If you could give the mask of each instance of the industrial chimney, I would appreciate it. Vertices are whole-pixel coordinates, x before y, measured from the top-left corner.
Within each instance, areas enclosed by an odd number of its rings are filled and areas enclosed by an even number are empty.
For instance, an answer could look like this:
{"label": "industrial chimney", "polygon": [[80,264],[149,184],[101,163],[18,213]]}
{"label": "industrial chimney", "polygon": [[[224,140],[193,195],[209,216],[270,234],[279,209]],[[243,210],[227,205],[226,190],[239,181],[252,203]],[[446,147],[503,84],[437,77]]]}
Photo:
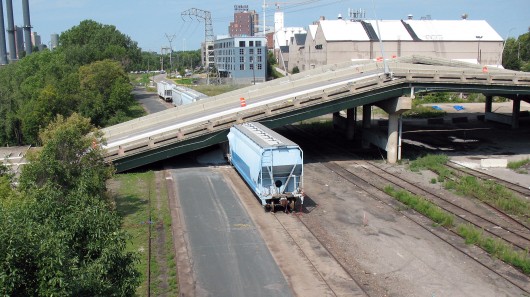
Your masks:
{"label": "industrial chimney", "polygon": [[9,42],[9,56],[11,61],[15,61],[17,59],[16,55],[15,38],[14,20],[13,17],[13,9],[12,0],[6,0],[7,20],[8,44]]}
{"label": "industrial chimney", "polygon": [[0,0],[0,65],[4,65],[8,63],[7,58],[6,44],[5,31],[4,23],[3,6],[2,1]]}
{"label": "industrial chimney", "polygon": [[26,55],[32,54],[31,30],[30,17],[29,4],[29,0],[22,0],[24,25],[24,37],[25,43]]}

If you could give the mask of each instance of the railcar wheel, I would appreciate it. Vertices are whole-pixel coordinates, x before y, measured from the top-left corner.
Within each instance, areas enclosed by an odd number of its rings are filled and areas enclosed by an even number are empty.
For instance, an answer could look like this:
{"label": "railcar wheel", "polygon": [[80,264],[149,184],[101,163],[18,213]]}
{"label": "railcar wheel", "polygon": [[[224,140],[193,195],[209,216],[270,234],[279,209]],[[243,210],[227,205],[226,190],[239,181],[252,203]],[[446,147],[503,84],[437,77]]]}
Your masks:
{"label": "railcar wheel", "polygon": [[295,208],[295,202],[294,200],[289,203],[289,207],[291,212],[294,212]]}

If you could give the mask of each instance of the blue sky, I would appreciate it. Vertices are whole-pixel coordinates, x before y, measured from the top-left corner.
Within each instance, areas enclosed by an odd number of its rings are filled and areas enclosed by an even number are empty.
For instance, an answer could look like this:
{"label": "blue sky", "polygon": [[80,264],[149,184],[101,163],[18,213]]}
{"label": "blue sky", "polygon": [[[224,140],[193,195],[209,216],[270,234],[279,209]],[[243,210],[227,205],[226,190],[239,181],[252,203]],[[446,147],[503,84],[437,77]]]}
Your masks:
{"label": "blue sky", "polygon": [[[53,32],[59,34],[86,19],[91,19],[104,24],[112,25],[138,43],[143,50],[160,51],[160,47],[168,47],[169,43],[166,34],[170,36],[175,35],[172,44],[174,50],[185,50],[198,49],[204,37],[204,22],[181,18],[181,13],[191,8],[197,8],[211,12],[215,35],[227,35],[229,22],[233,19],[233,7],[237,4],[243,4],[263,15],[263,0],[234,1],[230,0],[197,0],[193,1],[173,0],[30,0],[31,26],[41,36],[43,43],[48,43]],[[485,20],[503,37],[516,37],[527,32],[530,26],[530,0],[370,0],[356,1],[326,0],[286,0],[280,2],[280,8],[285,14],[285,26],[306,27],[321,16],[334,20],[340,12],[345,17],[349,8],[365,10],[367,19],[379,19],[394,20],[405,19],[409,13],[416,19],[430,15],[431,19],[444,20],[458,20],[463,13],[467,13],[472,20]],[[15,25],[23,26],[23,19],[20,0],[13,0]],[[267,7],[266,14],[268,27],[273,25],[274,1],[266,1]]]}

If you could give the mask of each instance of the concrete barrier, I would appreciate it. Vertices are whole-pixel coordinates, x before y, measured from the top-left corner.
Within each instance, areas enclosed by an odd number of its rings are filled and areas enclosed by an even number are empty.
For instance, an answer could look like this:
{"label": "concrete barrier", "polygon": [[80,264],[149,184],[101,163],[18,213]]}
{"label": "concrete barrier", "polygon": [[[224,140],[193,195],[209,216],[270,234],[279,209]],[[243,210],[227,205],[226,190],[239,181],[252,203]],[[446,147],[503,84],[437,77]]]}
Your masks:
{"label": "concrete barrier", "polygon": [[484,168],[506,168],[508,163],[507,159],[481,159],[481,167]]}

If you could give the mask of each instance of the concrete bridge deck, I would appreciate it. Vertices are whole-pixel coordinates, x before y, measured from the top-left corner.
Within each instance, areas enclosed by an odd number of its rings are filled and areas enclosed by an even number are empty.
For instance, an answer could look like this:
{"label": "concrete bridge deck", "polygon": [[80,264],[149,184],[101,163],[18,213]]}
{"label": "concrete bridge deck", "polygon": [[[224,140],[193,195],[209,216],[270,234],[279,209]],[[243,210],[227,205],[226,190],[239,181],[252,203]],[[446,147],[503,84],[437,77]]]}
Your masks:
{"label": "concrete bridge deck", "polygon": [[[530,101],[530,73],[491,68],[449,60],[414,56],[391,60],[387,62],[392,75],[385,74],[383,62],[374,62],[362,64],[355,62],[330,65],[212,97],[187,105],[177,107],[103,129],[107,152],[106,160],[114,163],[118,171],[124,171],[160,160],[225,141],[228,130],[233,124],[251,121],[258,121],[271,128],[360,106],[374,104],[393,98],[407,96],[413,98],[415,93],[424,91],[433,92],[439,91],[448,92],[482,93],[487,96],[502,96],[515,100]],[[241,106],[241,97],[245,100],[246,106]]]}

